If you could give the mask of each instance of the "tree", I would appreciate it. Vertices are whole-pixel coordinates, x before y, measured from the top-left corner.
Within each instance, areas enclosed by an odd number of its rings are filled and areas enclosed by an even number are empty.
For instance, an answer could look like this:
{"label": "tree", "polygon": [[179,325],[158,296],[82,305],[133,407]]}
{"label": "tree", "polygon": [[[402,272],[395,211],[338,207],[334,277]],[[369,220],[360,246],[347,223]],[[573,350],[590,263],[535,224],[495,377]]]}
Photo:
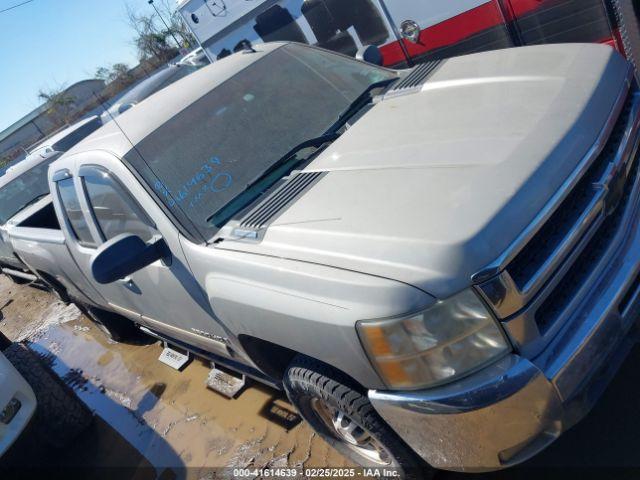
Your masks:
{"label": "tree", "polygon": [[96,71],[94,75],[95,78],[105,81],[107,83],[110,81],[111,71],[109,68],[105,67],[99,67]]}
{"label": "tree", "polygon": [[130,71],[130,67],[124,63],[117,63],[109,67],[99,67],[94,74],[95,78],[103,80],[108,84],[115,82],[125,84],[127,84],[134,80],[133,76]]}
{"label": "tree", "polygon": [[65,86],[60,86],[49,90],[41,89],[38,94],[38,98],[46,102],[47,108],[46,112],[53,120],[57,124],[61,126],[69,123],[73,118],[73,111],[76,105],[76,98],[67,91]]}
{"label": "tree", "polygon": [[157,21],[155,13],[147,14],[138,14],[130,5],[126,5],[126,10],[128,23],[135,31],[137,36],[134,40],[134,45],[136,46],[140,60],[149,60],[154,58],[162,62],[166,62],[175,56],[176,52],[176,48],[179,48],[171,38],[171,32],[164,27],[161,22]]}
{"label": "tree", "polygon": [[158,6],[160,13],[169,20],[169,29],[172,34],[182,39],[180,47],[184,48],[191,49],[197,46],[197,41],[189,29],[179,11],[174,7],[175,3],[168,0],[162,0]]}

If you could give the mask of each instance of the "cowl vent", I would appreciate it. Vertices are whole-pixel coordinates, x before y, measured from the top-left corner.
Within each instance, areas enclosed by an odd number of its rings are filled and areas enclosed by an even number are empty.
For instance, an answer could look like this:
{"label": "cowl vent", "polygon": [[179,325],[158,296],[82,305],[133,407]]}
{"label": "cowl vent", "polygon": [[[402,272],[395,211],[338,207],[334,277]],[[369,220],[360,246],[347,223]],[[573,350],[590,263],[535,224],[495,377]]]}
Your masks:
{"label": "cowl vent", "polygon": [[258,239],[258,232],[265,229],[294,201],[305,191],[318,181],[326,172],[302,172],[297,174],[288,180],[267,198],[247,214],[234,231],[234,236],[243,238]]}
{"label": "cowl vent", "polygon": [[408,93],[414,90],[420,89],[444,61],[441,60],[425,62],[417,66],[405,77],[385,94],[385,98],[391,97]]}

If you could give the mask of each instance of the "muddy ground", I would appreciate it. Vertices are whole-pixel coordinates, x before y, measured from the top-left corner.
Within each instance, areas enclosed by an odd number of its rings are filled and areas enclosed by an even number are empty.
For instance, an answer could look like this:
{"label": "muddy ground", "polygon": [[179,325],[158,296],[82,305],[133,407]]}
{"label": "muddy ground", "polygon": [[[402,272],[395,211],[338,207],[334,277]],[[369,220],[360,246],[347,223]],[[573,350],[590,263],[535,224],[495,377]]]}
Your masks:
{"label": "muddy ground", "polygon": [[[156,361],[162,349],[159,343],[135,346],[112,343],[72,305],[67,307],[49,293],[26,286],[19,286],[0,276],[0,330],[12,340],[31,342],[31,347],[51,363],[58,374],[96,414],[94,425],[63,452],[44,453],[39,463],[52,468],[79,467],[93,471],[92,477],[144,478],[213,478],[220,467],[251,467],[352,466],[350,462],[339,455],[302,422],[281,392],[253,383],[236,399],[230,400],[205,388],[209,365],[196,359],[180,373]],[[547,450],[524,466],[498,474],[469,477],[448,473],[439,473],[438,478],[520,478],[540,475],[549,468],[566,471],[568,466],[608,470],[612,467],[640,467],[640,391],[638,370],[640,349],[636,349],[592,413]]]}

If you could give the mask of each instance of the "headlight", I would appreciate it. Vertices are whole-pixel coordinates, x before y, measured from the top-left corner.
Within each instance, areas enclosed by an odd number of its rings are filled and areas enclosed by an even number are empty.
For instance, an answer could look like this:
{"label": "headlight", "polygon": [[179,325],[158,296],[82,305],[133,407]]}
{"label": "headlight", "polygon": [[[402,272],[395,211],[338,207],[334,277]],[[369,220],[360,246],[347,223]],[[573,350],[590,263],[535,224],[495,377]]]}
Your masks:
{"label": "headlight", "polygon": [[478,297],[469,289],[437,304],[421,313],[406,317],[375,321],[363,321],[358,323],[358,331],[370,359],[389,388],[422,388],[453,379],[484,366],[511,350],[500,329]]}

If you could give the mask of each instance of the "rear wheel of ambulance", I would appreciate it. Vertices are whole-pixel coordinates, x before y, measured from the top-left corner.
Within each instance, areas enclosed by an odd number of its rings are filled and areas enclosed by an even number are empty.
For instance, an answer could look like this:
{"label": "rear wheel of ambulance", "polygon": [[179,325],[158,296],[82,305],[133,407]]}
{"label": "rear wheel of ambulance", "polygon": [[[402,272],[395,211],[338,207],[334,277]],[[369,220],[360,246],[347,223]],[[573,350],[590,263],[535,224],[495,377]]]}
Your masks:
{"label": "rear wheel of ambulance", "polygon": [[301,355],[295,358],[288,368],[284,380],[284,387],[289,398],[303,417],[324,440],[346,457],[363,467],[384,468],[397,472],[399,478],[412,479],[432,477],[435,471],[419,458],[389,426],[381,418],[374,409],[362,388],[346,375],[322,363]]}

